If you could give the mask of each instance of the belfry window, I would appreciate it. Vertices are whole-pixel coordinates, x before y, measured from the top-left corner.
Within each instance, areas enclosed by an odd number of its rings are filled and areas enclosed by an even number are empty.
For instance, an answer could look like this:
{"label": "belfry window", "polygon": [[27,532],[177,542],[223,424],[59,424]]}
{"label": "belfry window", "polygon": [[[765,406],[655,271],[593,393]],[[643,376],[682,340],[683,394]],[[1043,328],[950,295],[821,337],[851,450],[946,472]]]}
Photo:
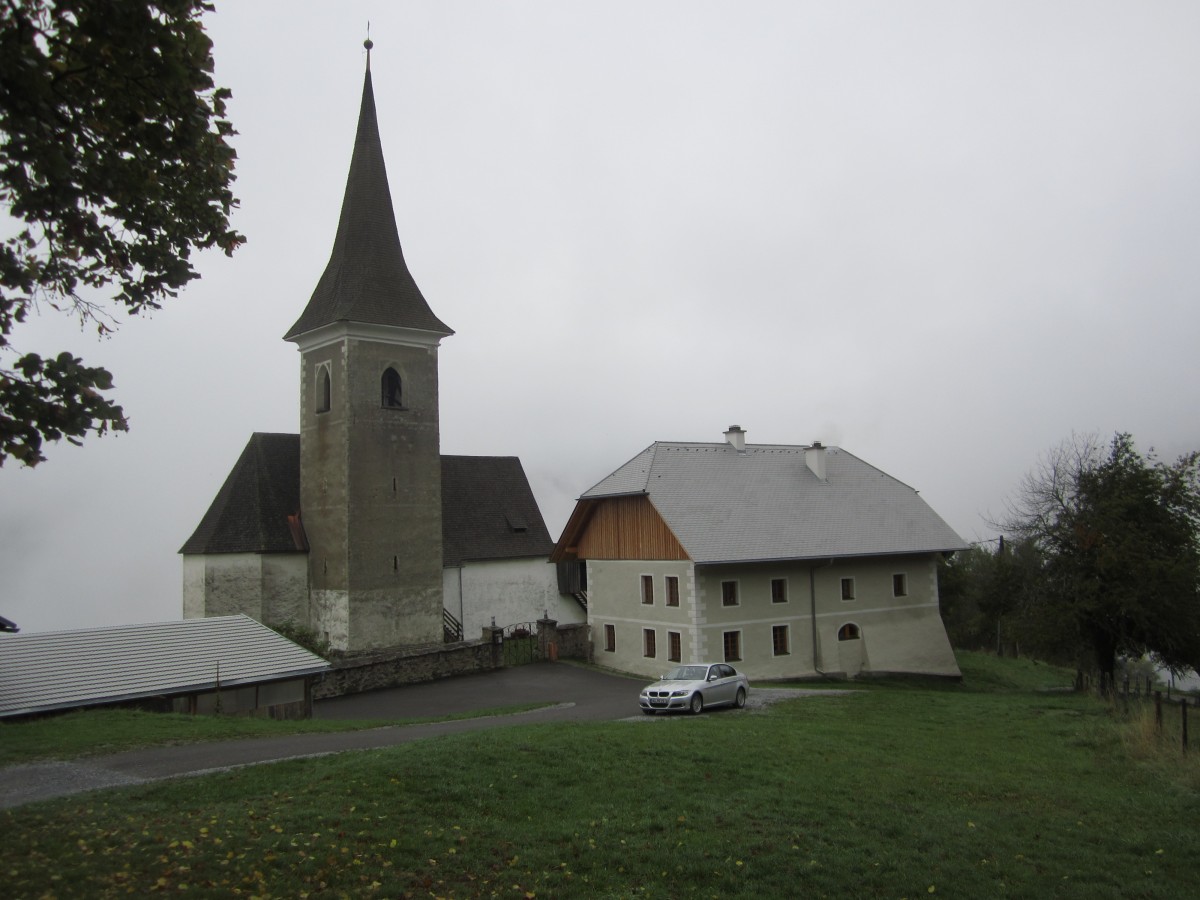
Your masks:
{"label": "belfry window", "polygon": [[381,404],[383,408],[392,409],[403,409],[402,384],[400,376],[393,368],[389,367],[384,372],[381,381]]}
{"label": "belfry window", "polygon": [[328,365],[322,365],[317,369],[316,392],[316,412],[320,413],[329,411],[331,407],[331,382],[330,369]]}

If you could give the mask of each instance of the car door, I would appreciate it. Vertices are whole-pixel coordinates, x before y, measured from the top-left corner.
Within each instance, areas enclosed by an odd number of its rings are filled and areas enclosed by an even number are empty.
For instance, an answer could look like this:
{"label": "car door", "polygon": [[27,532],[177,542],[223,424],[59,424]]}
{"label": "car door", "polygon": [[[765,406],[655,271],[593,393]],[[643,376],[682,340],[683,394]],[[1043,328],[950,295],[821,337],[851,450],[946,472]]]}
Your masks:
{"label": "car door", "polygon": [[733,701],[737,680],[731,667],[721,664],[710,667],[710,686],[709,693],[711,698],[710,703],[729,703]]}

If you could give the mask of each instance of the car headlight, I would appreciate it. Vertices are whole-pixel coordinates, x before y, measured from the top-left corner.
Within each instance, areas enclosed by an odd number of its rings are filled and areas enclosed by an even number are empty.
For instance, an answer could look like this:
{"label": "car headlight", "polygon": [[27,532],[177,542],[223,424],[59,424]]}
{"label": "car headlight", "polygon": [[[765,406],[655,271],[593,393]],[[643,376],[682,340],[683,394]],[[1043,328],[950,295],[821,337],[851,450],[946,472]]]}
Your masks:
{"label": "car headlight", "polygon": [[671,693],[671,697],[680,697],[685,696],[690,692],[687,690],[676,690]]}

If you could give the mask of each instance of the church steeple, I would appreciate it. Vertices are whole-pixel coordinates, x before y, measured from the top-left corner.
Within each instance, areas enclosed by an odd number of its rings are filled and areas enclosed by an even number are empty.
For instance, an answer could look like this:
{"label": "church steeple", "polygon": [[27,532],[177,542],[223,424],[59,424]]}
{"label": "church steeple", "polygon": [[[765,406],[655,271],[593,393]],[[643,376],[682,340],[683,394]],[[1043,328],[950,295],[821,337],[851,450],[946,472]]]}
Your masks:
{"label": "church steeple", "polygon": [[434,315],[409,272],[400,246],[381,148],[368,59],[356,139],[335,241],[328,265],[304,311],[287,336],[300,351],[300,506],[308,548],[308,622],[337,649],[354,652],[390,647],[435,644],[442,640],[443,602],[441,476],[438,373],[438,346],[451,330]]}
{"label": "church steeple", "polygon": [[356,138],[337,231],[329,262],[301,316],[284,337],[288,341],[327,325],[342,322],[389,326],[447,335],[454,333],[433,313],[409,271],[401,247],[393,209],[379,133],[370,66],[370,39],[366,41],[368,56]]}

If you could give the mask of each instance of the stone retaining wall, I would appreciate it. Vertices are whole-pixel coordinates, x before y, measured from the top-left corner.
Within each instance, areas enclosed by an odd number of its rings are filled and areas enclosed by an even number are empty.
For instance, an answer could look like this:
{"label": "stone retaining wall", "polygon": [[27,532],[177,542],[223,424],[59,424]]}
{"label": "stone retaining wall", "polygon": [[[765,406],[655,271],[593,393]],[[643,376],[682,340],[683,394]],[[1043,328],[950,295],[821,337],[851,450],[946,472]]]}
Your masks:
{"label": "stone retaining wall", "polygon": [[[501,638],[502,629],[484,627],[481,639],[437,646],[342,657],[331,660],[332,668],[313,684],[312,699],[320,699],[492,670],[504,666]],[[554,620],[542,619],[537,624],[539,649],[542,660],[570,658],[588,660],[592,651],[587,624],[570,624],[559,626]],[[552,654],[549,648],[552,643],[555,648]]]}
{"label": "stone retaining wall", "polygon": [[320,699],[421,682],[494,669],[502,663],[495,647],[482,641],[465,641],[440,647],[349,657],[331,661],[333,668],[317,680],[313,690],[313,699]]}

